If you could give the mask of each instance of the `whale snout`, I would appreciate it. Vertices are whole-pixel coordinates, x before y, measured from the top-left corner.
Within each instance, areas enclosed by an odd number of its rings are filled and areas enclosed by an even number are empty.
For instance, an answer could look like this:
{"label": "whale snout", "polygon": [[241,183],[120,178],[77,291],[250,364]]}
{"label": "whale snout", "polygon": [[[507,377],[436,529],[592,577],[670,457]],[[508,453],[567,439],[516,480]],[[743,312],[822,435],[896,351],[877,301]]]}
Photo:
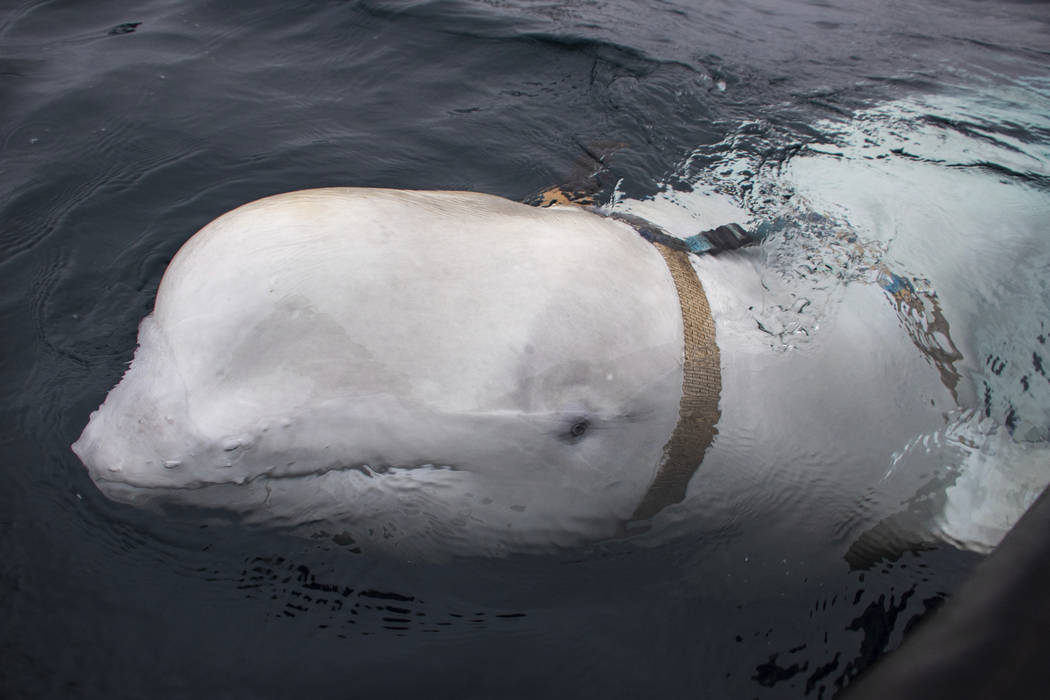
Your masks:
{"label": "whale snout", "polygon": [[163,452],[163,443],[156,439],[162,434],[152,422],[140,417],[133,419],[119,415],[115,407],[108,403],[90,415],[90,420],[79,438],[72,446],[72,450],[86,467],[92,480],[104,490],[103,484],[118,482],[128,486],[147,487],[171,487],[180,485],[186,477],[179,473],[186,461],[186,456],[178,451]]}
{"label": "whale snout", "polygon": [[82,433],[72,446],[72,450],[86,467],[92,480],[104,491],[113,483],[142,488],[168,488],[184,486],[203,477],[194,453],[199,452],[200,439],[194,435],[193,422],[188,420],[185,393],[165,342],[152,318],[148,316],[139,327],[139,347],[129,368],[120,382],[109,394],[102,405],[92,413]]}

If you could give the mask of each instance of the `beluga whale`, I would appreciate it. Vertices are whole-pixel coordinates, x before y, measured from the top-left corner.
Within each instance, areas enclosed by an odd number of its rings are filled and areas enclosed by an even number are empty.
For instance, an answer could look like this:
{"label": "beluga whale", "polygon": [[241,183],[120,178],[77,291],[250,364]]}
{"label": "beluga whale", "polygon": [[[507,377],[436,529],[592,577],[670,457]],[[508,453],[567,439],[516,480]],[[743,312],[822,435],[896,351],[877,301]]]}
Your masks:
{"label": "beluga whale", "polygon": [[[895,465],[923,459],[916,436],[944,431],[946,413],[960,402],[959,353],[936,299],[905,277],[871,265],[872,285],[852,285],[803,352],[769,352],[768,290],[754,236],[727,224],[690,237],[672,235],[645,217],[555,201],[543,208],[472,192],[326,188],[275,195],[241,206],[212,221],[183,244],[163,274],[152,313],[141,322],[133,361],[72,446],[97,487],[112,500],[144,507],[188,506],[213,516],[414,555],[492,555],[557,549],[649,532],[655,522],[683,523],[695,512],[724,524],[765,510],[787,507],[808,527],[860,532],[872,522],[841,516],[843,510],[870,516],[871,484],[891,483]],[[815,497],[838,521],[810,523]],[[915,492],[912,481],[884,500],[897,504]],[[972,537],[976,547],[993,545],[1000,532]]]}
{"label": "beluga whale", "polygon": [[684,498],[686,486],[714,435],[718,416],[720,357],[704,292],[683,251],[652,244],[627,223],[572,206],[539,208],[488,195],[465,192],[332,188],[279,194],[240,207],[212,221],[183,245],[164,273],[153,312],[142,321],[133,362],[72,447],[100,489],[112,499],[138,505],[177,503],[227,510],[247,521],[312,528],[355,537],[460,552],[497,552],[565,545],[608,537]]}

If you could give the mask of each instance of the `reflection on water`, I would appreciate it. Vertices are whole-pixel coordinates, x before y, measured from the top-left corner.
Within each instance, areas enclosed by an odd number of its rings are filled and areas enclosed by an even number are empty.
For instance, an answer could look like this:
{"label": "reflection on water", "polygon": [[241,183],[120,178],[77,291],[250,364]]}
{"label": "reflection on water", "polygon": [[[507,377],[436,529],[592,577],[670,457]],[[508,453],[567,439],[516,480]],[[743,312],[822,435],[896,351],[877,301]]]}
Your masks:
{"label": "reflection on water", "polygon": [[[1045,77],[1045,10],[1037,5],[921,2],[887,12],[887,3],[757,2],[729,4],[607,3],[560,7],[530,3],[364,2],[309,8],[147,3],[134,11],[107,1],[90,7],[22,4],[0,20],[3,103],[0,250],[5,337],[0,396],[5,461],[0,481],[0,695],[15,697],[241,697],[416,695],[421,685],[443,696],[535,697],[557,688],[578,696],[830,697],[944,599],[980,558],[939,544],[994,540],[1045,479],[1050,420],[1049,277],[1050,88]],[[645,536],[546,556],[426,564],[396,561],[268,532],[148,516],[103,499],[67,447],[123,372],[167,261],[192,232],[224,210],[274,192],[331,184],[479,190],[521,199],[562,180],[593,144],[601,144],[598,200],[649,218],[682,235],[740,218],[767,235],[759,250],[696,263],[726,301],[754,300],[724,319],[736,351],[728,356],[723,450],[706,458],[685,502]]]}

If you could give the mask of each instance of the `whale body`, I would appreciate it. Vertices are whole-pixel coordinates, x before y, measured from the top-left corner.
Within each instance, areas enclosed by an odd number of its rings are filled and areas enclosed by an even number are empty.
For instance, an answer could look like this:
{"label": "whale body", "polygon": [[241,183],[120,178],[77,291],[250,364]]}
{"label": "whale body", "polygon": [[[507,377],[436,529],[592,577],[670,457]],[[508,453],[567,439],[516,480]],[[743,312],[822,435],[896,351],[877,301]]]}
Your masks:
{"label": "whale body", "polygon": [[142,322],[134,361],[72,447],[102,491],[115,500],[139,504],[171,502],[222,508],[250,521],[295,525],[310,523],[360,538],[418,539],[445,549],[483,551],[565,544],[613,534],[631,515],[650,486],[678,417],[682,382],[683,322],[672,277],[661,255],[628,225],[572,207],[541,210],[493,196],[460,192],[420,192],[346,188],[294,192],[249,203],[214,220],[182,246],[162,277],[153,313]]}
{"label": "whale body", "polygon": [[[415,554],[499,554],[571,546],[640,531],[658,520],[669,537],[698,526],[712,532],[747,519],[774,539],[811,531],[843,548],[903,504],[925,502],[935,535],[984,552],[996,544],[1037,490],[1004,483],[1001,493],[1022,495],[1006,507],[986,487],[1017,448],[1008,439],[995,453],[974,450],[959,377],[950,364],[948,325],[918,326],[922,301],[902,302],[896,276],[897,298],[878,284],[848,284],[821,302],[819,288],[778,290],[755,249],[677,262],[629,223],[574,206],[534,207],[477,193],[331,188],[274,195],[238,208],[211,222],[183,245],[163,275],[153,312],[142,321],[133,362],[72,446],[103,494],[140,507],[187,506],[245,521]],[[692,278],[713,334],[705,369],[699,371],[685,277]],[[712,406],[698,426],[690,402],[698,381]],[[659,218],[655,199],[633,214]],[[686,465],[668,488],[668,464]],[[782,339],[793,333],[805,344],[786,349]]]}

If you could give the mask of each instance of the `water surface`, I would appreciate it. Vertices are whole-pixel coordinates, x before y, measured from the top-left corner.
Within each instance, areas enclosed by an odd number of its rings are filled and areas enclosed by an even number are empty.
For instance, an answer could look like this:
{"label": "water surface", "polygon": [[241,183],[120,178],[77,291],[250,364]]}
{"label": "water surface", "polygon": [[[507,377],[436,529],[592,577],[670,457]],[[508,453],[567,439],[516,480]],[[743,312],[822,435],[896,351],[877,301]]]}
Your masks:
{"label": "water surface", "polygon": [[[329,544],[136,512],[103,499],[68,448],[134,353],[137,323],[149,311],[165,265],[182,243],[206,222],[241,203],[276,192],[331,185],[477,190],[521,200],[566,178],[589,153],[609,153],[598,177],[603,201],[698,226],[731,214],[769,230],[762,252],[769,302],[754,314],[769,332],[763,351],[774,357],[810,352],[825,321],[875,281],[835,232],[857,235],[881,262],[936,291],[961,353],[957,397],[938,429],[886,448],[886,463],[864,465],[895,479],[929,471],[943,477],[968,459],[997,479],[1046,445],[1050,423],[1047,272],[1050,201],[1050,14],[1042,3],[839,1],[492,3],[391,1],[271,4],[191,1],[11,4],[0,19],[0,188],[3,466],[0,493],[0,687],[5,697],[414,697],[423,692],[436,697],[831,697],[955,590],[980,556],[939,545],[856,571],[841,556],[870,514],[912,495],[896,486],[851,494],[833,470],[816,480],[812,464],[830,465],[827,449],[802,471],[792,459],[772,464],[781,481],[740,486],[746,509],[712,503],[706,518],[669,518],[664,538],[528,557],[423,564],[355,554]],[[797,507],[803,491],[845,508],[819,518]]]}

